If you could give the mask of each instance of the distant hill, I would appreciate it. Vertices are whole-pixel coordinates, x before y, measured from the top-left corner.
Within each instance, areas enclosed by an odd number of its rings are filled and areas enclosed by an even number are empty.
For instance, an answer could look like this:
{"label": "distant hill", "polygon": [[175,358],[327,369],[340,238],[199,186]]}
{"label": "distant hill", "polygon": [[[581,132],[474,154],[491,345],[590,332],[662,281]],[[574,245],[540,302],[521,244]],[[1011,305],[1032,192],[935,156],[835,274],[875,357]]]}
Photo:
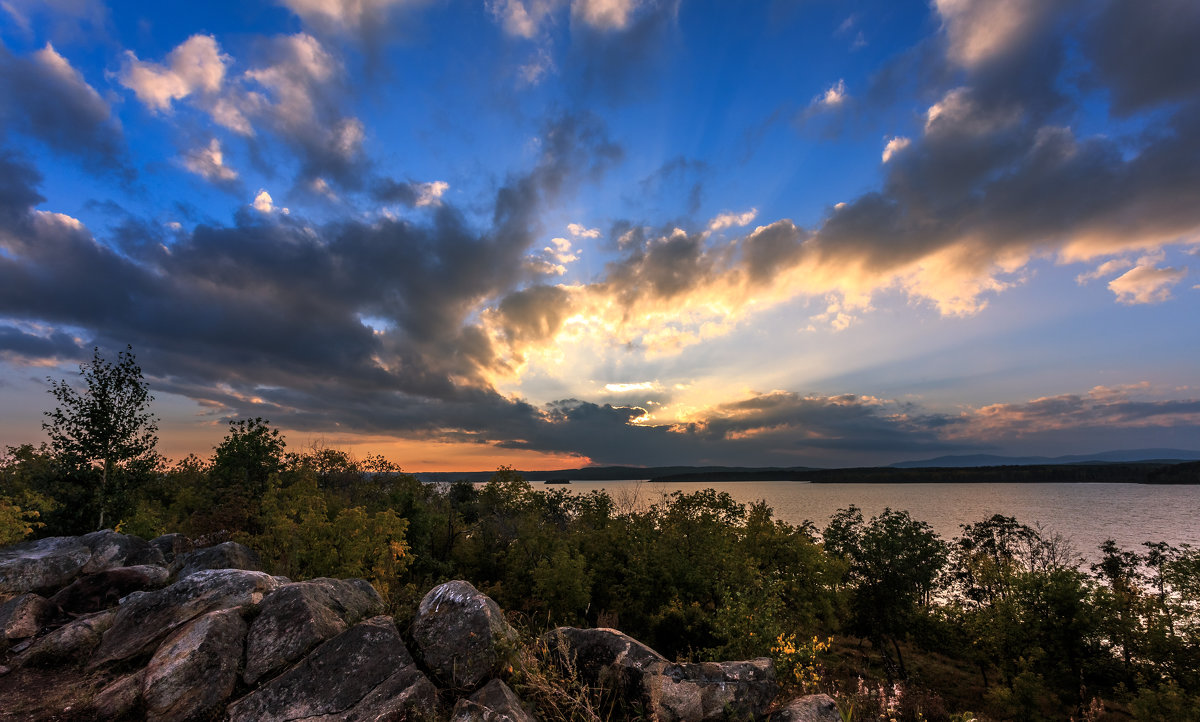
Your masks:
{"label": "distant hill", "polygon": [[1200,461],[1200,451],[1155,448],[1151,449],[1119,450],[1080,455],[1067,455],[1055,457],[1043,457],[1039,456],[1017,457],[984,454],[943,456],[931,459],[891,463],[890,468],[957,468],[1014,465],[1050,465],[1073,464]]}
{"label": "distant hill", "polygon": [[[810,470],[812,467],[744,467],[722,466],[679,466],[640,467],[630,466],[602,466],[544,471],[520,471],[521,475],[532,483],[554,479],[568,479],[574,481],[642,480],[670,476],[697,474],[721,474],[728,475],[774,473],[795,473]],[[493,475],[492,471],[478,472],[421,472],[413,475],[424,481],[451,482],[461,480],[484,482]]]}

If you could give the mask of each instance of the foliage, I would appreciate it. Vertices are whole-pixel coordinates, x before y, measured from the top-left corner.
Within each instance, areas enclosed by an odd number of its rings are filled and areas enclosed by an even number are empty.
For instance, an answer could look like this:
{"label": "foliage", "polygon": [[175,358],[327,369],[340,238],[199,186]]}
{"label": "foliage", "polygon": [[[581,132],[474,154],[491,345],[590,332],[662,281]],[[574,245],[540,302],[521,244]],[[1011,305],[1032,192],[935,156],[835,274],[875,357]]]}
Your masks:
{"label": "foliage", "polygon": [[95,500],[91,505],[98,515],[97,528],[103,528],[106,515],[126,502],[125,494],[157,464],[155,452],[157,426],[155,416],[147,409],[153,399],[130,347],[119,353],[115,363],[104,360],[97,346],[91,362],[80,364],[80,372],[85,388],[78,391],[66,381],[50,379],[50,392],[59,403],[54,410],[46,412],[48,420],[42,425],[59,460],[81,472],[96,468],[100,478],[94,485]]}
{"label": "foliage", "polygon": [[832,636],[823,641],[816,634],[809,640],[797,640],[796,634],[778,635],[770,650],[779,682],[786,687],[795,689],[799,694],[813,694],[819,692],[824,677],[819,658],[830,650],[833,642]]}

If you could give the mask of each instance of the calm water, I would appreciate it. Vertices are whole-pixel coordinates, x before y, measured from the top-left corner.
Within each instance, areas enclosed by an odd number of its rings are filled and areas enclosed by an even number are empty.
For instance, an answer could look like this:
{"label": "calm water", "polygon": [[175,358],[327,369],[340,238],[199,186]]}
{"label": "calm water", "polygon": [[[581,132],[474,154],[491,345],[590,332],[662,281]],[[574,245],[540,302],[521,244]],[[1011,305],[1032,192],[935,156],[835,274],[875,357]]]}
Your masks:
{"label": "calm water", "polygon": [[663,484],[629,481],[576,481],[561,487],[579,493],[606,488],[619,503],[649,504],[674,491],[692,492],[709,487],[728,492],[737,502],[747,503],[763,499],[774,508],[775,517],[796,525],[809,519],[822,529],[835,511],[853,503],[863,510],[865,519],[887,507],[907,511],[915,518],[929,523],[947,541],[959,533],[961,524],[977,522],[999,512],[1028,525],[1041,524],[1044,531],[1060,533],[1072,540],[1076,549],[1091,562],[1097,558],[1096,548],[1106,539],[1114,539],[1122,548],[1142,550],[1142,541],[1165,541],[1176,546],[1185,543],[1200,547],[1200,486],[1168,486],[1124,484],[819,484],[788,482],[683,483]]}

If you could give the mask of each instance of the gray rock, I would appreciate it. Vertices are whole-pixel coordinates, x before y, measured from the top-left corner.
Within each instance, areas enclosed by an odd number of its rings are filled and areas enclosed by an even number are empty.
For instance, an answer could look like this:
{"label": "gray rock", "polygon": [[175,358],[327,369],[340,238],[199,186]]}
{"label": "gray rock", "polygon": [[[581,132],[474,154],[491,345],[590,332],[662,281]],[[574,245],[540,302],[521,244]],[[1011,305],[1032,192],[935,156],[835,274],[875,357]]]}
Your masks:
{"label": "gray rock", "polygon": [[258,554],[240,543],[230,541],[186,553],[176,558],[180,568],[178,578],[183,579],[198,571],[218,569],[238,569],[256,571],[261,571],[261,561]]}
{"label": "gray rock", "polygon": [[737,662],[716,662],[693,664],[673,664],[642,643],[614,629],[581,629],[565,627],[553,630],[543,637],[542,641],[559,665],[577,673],[582,682],[602,689],[607,699],[618,704],[636,704],[651,711],[654,718],[665,722],[723,719],[731,715],[740,718],[756,718],[763,715],[778,691],[773,667],[769,658]]}
{"label": "gray rock", "polygon": [[432,714],[436,691],[416,667],[391,618],[384,616],[377,616],[360,623],[319,646],[293,667],[227,708],[229,722],[313,719],[326,720],[390,719],[403,718],[409,708],[415,717],[427,708]]}
{"label": "gray rock", "polygon": [[171,565],[175,562],[176,558],[194,550],[194,543],[184,534],[174,533],[160,536],[150,540],[149,544],[161,553],[166,564]]}
{"label": "gray rock", "polygon": [[668,665],[647,675],[643,683],[657,719],[666,722],[701,720],[719,720],[728,718],[755,719],[763,715],[779,691],[771,658],[764,658],[747,661]]}
{"label": "gray rock", "polygon": [[570,627],[561,627],[544,634],[541,641],[554,661],[563,669],[578,676],[580,680],[590,686],[602,688],[614,700],[639,700],[647,694],[644,679],[646,675],[666,667],[670,663],[663,656],[641,642],[615,629],[607,628],[585,629]]}
{"label": "gray rock", "polygon": [[61,662],[78,662],[87,658],[98,646],[104,633],[111,627],[117,611],[112,609],[81,617],[51,632],[35,642],[24,654],[21,659],[21,664],[43,665]]}
{"label": "gray rock", "polygon": [[424,596],[412,626],[413,637],[425,666],[444,684],[456,688],[472,688],[500,672],[515,651],[517,634],[507,622],[497,604],[466,581],[457,580],[438,585]]}
{"label": "gray rock", "polygon": [[257,604],[278,586],[272,577],[262,572],[230,569],[197,572],[163,589],[149,592],[134,592],[122,600],[112,627],[104,636],[101,644],[90,663],[93,667],[150,653],[171,632],[195,618],[208,612]]}
{"label": "gray rock", "polygon": [[91,559],[92,551],[75,537],[52,537],[21,543],[0,549],[0,596],[17,595],[32,591],[53,593],[70,582]]}
{"label": "gray rock", "polygon": [[79,541],[92,551],[92,556],[80,571],[84,574],[90,574],[121,567],[145,564],[166,565],[161,553],[140,537],[122,534],[111,530],[100,530],[79,537]]}
{"label": "gray rock", "polygon": [[340,580],[319,578],[303,582],[284,584],[264,599],[259,613],[250,628],[246,649],[245,681],[252,685],[260,679],[270,676],[296,661],[316,645],[341,633],[364,618],[381,614],[384,603],[372,586],[364,580]]}
{"label": "gray rock", "polygon": [[841,722],[842,718],[836,701],[827,694],[815,694],[796,698],[785,705],[770,717],[771,722]]}
{"label": "gray rock", "polygon": [[493,679],[468,699],[460,699],[452,711],[451,722],[537,722],[523,707],[520,698],[505,684],[501,680]]}
{"label": "gray rock", "polygon": [[199,720],[213,717],[233,691],[236,682],[248,627],[237,609],[225,609],[204,614],[180,628],[161,644],[146,667],[142,693],[148,720]]}
{"label": "gray rock", "polygon": [[0,605],[0,644],[32,637],[57,615],[57,608],[41,596],[31,593],[27,593],[16,597]]}
{"label": "gray rock", "polygon": [[146,671],[143,669],[117,679],[102,689],[93,699],[92,704],[91,715],[94,719],[103,720],[130,719],[134,710],[141,704],[141,692]]}
{"label": "gray rock", "polygon": [[116,606],[119,600],[132,592],[161,588],[168,582],[169,574],[165,567],[157,565],[137,565],[106,570],[79,578],[50,598],[50,602],[56,605],[64,612],[71,614],[81,614],[94,612]]}

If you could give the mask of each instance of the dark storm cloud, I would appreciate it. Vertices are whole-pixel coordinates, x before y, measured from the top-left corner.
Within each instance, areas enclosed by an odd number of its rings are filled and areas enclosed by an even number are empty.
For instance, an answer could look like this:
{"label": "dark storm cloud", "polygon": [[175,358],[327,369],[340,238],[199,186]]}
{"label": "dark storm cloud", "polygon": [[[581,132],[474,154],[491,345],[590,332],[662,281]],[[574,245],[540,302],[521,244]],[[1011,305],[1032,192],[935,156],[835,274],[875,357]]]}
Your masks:
{"label": "dark storm cloud", "polygon": [[894,406],[887,407],[874,400],[851,395],[824,397],[777,392],[714,407],[705,421],[667,427],[645,422],[646,409],[598,404],[571,399],[555,402],[547,407],[544,421],[526,430],[527,435],[498,445],[506,448],[582,453],[597,463],[624,463],[655,465],[680,463],[747,465],[843,464],[848,455],[864,465],[888,462],[901,453],[928,453],[981,448],[976,443],[944,441],[931,428],[945,419],[908,416]]}
{"label": "dark storm cloud", "polygon": [[129,173],[121,160],[123,144],[121,129],[108,104],[65,59],[49,45],[27,57],[18,57],[0,43],[0,126],[13,129],[38,139],[57,151],[81,157],[95,170],[114,169],[123,175]]}
{"label": "dark storm cloud", "polygon": [[1086,50],[1094,64],[1098,81],[1111,92],[1114,111],[1126,115],[1163,102],[1195,100],[1200,91],[1200,46],[1196,39],[1200,28],[1200,4],[1190,0],[1154,0],[1150,3],[1131,0],[1108,0],[1102,3],[1085,37]]}
{"label": "dark storm cloud", "polygon": [[0,358],[9,359],[40,359],[77,358],[85,353],[84,347],[71,335],[58,331],[53,331],[44,336],[27,332],[12,326],[0,324]]}
{"label": "dark storm cloud", "polygon": [[[89,329],[105,349],[132,343],[156,387],[219,406],[236,415],[262,415],[265,410],[283,425],[354,430],[464,429],[471,433],[514,427],[516,417],[528,425],[535,411],[492,390],[486,376],[499,365],[492,343],[471,317],[485,301],[509,294],[525,276],[524,260],[538,232],[539,208],[621,156],[595,119],[567,116],[545,127],[540,160],[528,174],[512,176],[496,193],[492,225],[482,231],[469,226],[457,208],[437,207],[428,223],[383,219],[370,223],[353,221],[314,227],[297,217],[245,209],[232,226],[205,225],[167,239],[154,224],[140,224],[114,210],[121,223],[104,243],[68,216],[35,211],[37,172],[6,155],[0,157],[0,218],[0,317],[25,323]],[[506,304],[514,335],[538,322],[523,314],[520,294]],[[9,330],[4,338],[34,352],[38,341]]]}

